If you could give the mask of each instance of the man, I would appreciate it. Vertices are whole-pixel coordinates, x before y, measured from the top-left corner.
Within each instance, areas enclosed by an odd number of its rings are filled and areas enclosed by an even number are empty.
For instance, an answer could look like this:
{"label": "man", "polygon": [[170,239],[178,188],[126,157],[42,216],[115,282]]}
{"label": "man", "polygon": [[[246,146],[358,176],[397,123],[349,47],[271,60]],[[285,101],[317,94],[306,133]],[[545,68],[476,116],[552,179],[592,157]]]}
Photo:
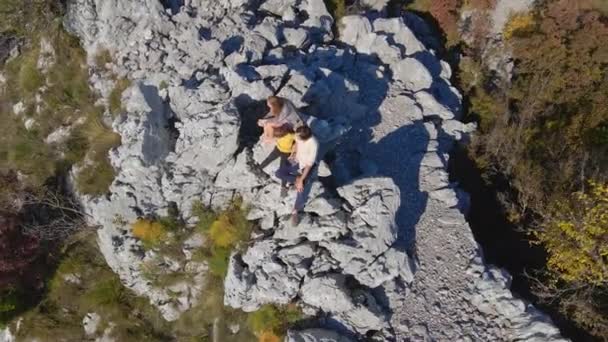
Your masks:
{"label": "man", "polygon": [[296,129],[296,141],[293,153],[290,158],[293,163],[288,163],[280,168],[276,173],[277,177],[283,181],[289,183],[294,184],[297,191],[297,195],[292,214],[291,221],[294,226],[299,223],[299,213],[304,207],[306,203],[308,192],[306,187],[310,182],[311,177],[317,164],[317,158],[319,145],[317,140],[313,135],[311,129],[307,126],[302,126]]}

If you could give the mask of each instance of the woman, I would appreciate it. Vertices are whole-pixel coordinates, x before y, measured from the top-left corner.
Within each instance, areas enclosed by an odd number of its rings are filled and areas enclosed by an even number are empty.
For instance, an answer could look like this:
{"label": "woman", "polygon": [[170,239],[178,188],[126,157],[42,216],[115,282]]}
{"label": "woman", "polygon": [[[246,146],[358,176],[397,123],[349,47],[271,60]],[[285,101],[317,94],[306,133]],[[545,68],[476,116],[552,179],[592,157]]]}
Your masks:
{"label": "woman", "polygon": [[263,136],[263,142],[269,143],[273,141],[275,129],[284,125],[288,125],[293,129],[301,124],[301,120],[294,105],[289,100],[275,96],[270,96],[267,100],[267,105],[269,109],[268,115],[262,119],[258,120],[258,125],[264,128]]}

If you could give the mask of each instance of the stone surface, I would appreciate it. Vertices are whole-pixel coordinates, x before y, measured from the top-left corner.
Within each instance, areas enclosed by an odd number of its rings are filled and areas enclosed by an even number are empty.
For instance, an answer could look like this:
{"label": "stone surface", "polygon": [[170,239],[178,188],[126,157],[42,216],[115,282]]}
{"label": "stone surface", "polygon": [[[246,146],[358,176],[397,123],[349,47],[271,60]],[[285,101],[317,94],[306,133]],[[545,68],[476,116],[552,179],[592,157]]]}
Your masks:
{"label": "stone surface", "polygon": [[304,330],[296,331],[292,330],[288,331],[287,336],[285,342],[351,342],[352,340],[335,332],[325,329],[308,329]]}
{"label": "stone surface", "polygon": [[101,322],[101,318],[98,314],[93,312],[94,313],[87,313],[83,319],[82,323],[85,333],[86,336],[90,336],[94,335],[97,331],[100,323]]}
{"label": "stone surface", "polygon": [[[333,38],[331,17],[322,0],[210,1],[189,1],[187,13],[176,6],[167,12],[158,0],[76,0],[69,2],[66,24],[92,56],[99,48],[111,48],[114,57],[113,70],[134,84],[122,94],[125,112],[114,120],[112,127],[121,136],[122,144],[108,155],[117,174],[108,195],[95,198],[78,195],[93,225],[99,226],[98,243],[109,266],[133,292],[149,298],[167,320],[176,320],[203,297],[206,265],[190,261],[164,260],[167,273],[182,268],[195,275],[193,283],[179,283],[167,288],[156,288],[143,277],[140,266],[154,258],[130,232],[130,224],[141,216],[165,215],[170,202],[175,202],[186,221],[191,222],[192,203],[199,200],[215,208],[225,208],[235,196],[241,196],[250,209],[247,218],[261,225],[246,250],[232,253],[225,282],[224,305],[250,312],[266,304],[286,304],[296,301],[309,315],[318,314],[324,319],[310,321],[320,329],[290,332],[287,341],[354,341],[370,336],[379,341],[428,340],[446,341],[469,340],[560,340],[559,332],[542,313],[511,295],[506,274],[485,266],[462,212],[466,207],[466,198],[447,175],[448,156],[456,141],[464,141],[474,128],[459,122],[461,96],[449,82],[452,70],[427,47],[433,44],[428,27],[411,12],[402,18],[383,19],[385,1],[365,1],[379,12],[369,16],[349,15],[340,21],[340,45],[328,44]],[[260,171],[256,166],[270,151],[259,145],[252,147],[251,118],[267,96],[277,94],[292,101],[319,140],[326,164],[318,176],[334,176],[309,186],[309,199],[298,226],[292,227],[289,217],[296,194],[292,188],[284,199],[273,175],[276,163]],[[90,78],[94,88],[107,96],[109,79],[96,73]],[[193,236],[181,248],[186,258],[203,242]],[[111,335],[111,326],[102,335]]]}

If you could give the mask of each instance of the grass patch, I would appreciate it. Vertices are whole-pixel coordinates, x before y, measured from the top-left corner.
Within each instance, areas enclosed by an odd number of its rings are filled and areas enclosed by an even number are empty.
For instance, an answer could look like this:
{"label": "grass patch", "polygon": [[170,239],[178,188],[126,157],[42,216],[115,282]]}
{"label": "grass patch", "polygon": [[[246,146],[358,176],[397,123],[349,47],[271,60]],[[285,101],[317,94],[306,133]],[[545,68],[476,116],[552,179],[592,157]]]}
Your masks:
{"label": "grass patch", "polygon": [[17,312],[21,310],[22,305],[22,301],[20,299],[21,295],[20,295],[19,291],[13,288],[10,288],[0,291],[0,329],[3,329],[14,316]]}
{"label": "grass patch", "polygon": [[259,337],[259,341],[269,341],[280,340],[277,338],[284,336],[290,326],[302,318],[302,311],[294,304],[290,304],[284,306],[266,305],[254,312],[248,314],[247,321],[249,329],[255,333]]}
{"label": "grass patch", "polygon": [[206,237],[207,245],[198,253],[198,257],[208,262],[211,275],[223,280],[228,268],[229,260],[230,255],[235,248],[244,248],[243,243],[248,241],[251,233],[252,227],[251,223],[246,219],[247,209],[243,207],[242,200],[236,199],[227,209],[217,214],[209,208],[204,207],[201,203],[195,203],[193,209],[193,213],[199,221],[195,229]]}
{"label": "grass patch", "polygon": [[122,103],[122,95],[125,90],[132,84],[128,79],[120,78],[116,82],[112,91],[109,96],[108,104],[110,112],[114,115],[116,115],[124,110]]}
{"label": "grass patch", "polygon": [[86,341],[82,327],[82,319],[88,312],[96,312],[103,318],[97,333],[101,336],[103,328],[110,324],[114,325],[112,336],[118,341],[167,341],[166,331],[170,331],[170,326],[145,299],[134,296],[128,289],[124,288],[118,278],[107,266],[95,243],[93,236],[87,235],[66,250],[56,271],[49,283],[47,297],[34,309],[24,314],[22,324],[17,335],[18,340],[65,341]]}
{"label": "grass patch", "polygon": [[[0,95],[0,160],[3,168],[21,171],[28,185],[38,189],[50,178],[57,174],[64,173],[74,164],[82,164],[86,158],[88,162],[74,182],[82,193],[93,195],[105,194],[115,175],[108,157],[108,151],[120,144],[120,137],[102,122],[103,109],[95,106],[97,98],[90,88],[88,83],[89,71],[86,65],[86,56],[77,39],[65,32],[59,20],[49,19],[35,32],[32,27],[27,31],[31,46],[22,55],[6,63],[4,70],[8,84],[14,85],[5,89]],[[54,47],[57,63],[51,65],[44,76],[36,67],[39,54],[39,43],[43,36]],[[24,127],[22,118],[17,118],[12,111],[12,104],[22,102],[25,109],[24,115],[36,121],[34,128],[28,131]],[[69,136],[50,147],[44,142],[48,135],[63,127],[72,127]],[[9,0],[4,6],[25,10],[22,6]],[[34,25],[47,16],[47,13],[28,25]],[[37,1],[31,6],[41,6],[45,1]],[[4,14],[0,11],[0,18]]]}
{"label": "grass patch", "polygon": [[19,68],[17,78],[17,86],[20,91],[27,95],[32,96],[44,83],[45,79],[37,67],[37,63],[39,54],[36,48],[24,55],[19,60],[18,58]]}
{"label": "grass patch", "polygon": [[107,64],[108,64],[112,63],[113,59],[111,54],[109,50],[107,49],[103,49],[99,51],[98,51],[96,55],[95,56],[95,64],[98,69],[106,69]]}

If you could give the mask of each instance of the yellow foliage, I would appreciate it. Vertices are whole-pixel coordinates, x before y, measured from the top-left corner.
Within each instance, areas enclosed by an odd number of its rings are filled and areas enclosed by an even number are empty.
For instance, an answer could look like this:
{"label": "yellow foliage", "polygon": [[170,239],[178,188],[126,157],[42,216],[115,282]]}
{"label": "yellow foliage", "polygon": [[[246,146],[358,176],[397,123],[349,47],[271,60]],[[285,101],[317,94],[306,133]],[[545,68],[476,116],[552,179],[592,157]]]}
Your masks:
{"label": "yellow foliage", "polygon": [[141,240],[144,244],[151,247],[157,245],[165,239],[167,234],[166,230],[160,222],[153,221],[145,219],[139,219],[131,225],[132,232],[134,236]]}
{"label": "yellow foliage", "polygon": [[263,331],[259,336],[258,341],[261,342],[279,342],[281,341],[281,337],[280,337],[273,332],[271,331]]}
{"label": "yellow foliage", "polygon": [[549,254],[548,267],[557,273],[561,279],[570,282],[579,281],[595,285],[605,285],[608,281],[608,231],[608,184],[602,184],[591,182],[589,191],[576,193],[570,201],[555,204],[554,219],[547,224],[543,230],[537,233],[539,240],[543,242]]}
{"label": "yellow foliage", "polygon": [[209,231],[209,236],[213,242],[215,246],[225,248],[233,246],[236,242],[238,238],[236,228],[231,224],[229,216],[225,214],[221,214],[213,223]]}
{"label": "yellow foliage", "polygon": [[505,26],[503,30],[503,34],[504,38],[508,40],[512,38],[513,36],[530,32],[533,30],[535,24],[534,15],[527,13],[525,14],[518,14],[511,16],[511,17]]}

